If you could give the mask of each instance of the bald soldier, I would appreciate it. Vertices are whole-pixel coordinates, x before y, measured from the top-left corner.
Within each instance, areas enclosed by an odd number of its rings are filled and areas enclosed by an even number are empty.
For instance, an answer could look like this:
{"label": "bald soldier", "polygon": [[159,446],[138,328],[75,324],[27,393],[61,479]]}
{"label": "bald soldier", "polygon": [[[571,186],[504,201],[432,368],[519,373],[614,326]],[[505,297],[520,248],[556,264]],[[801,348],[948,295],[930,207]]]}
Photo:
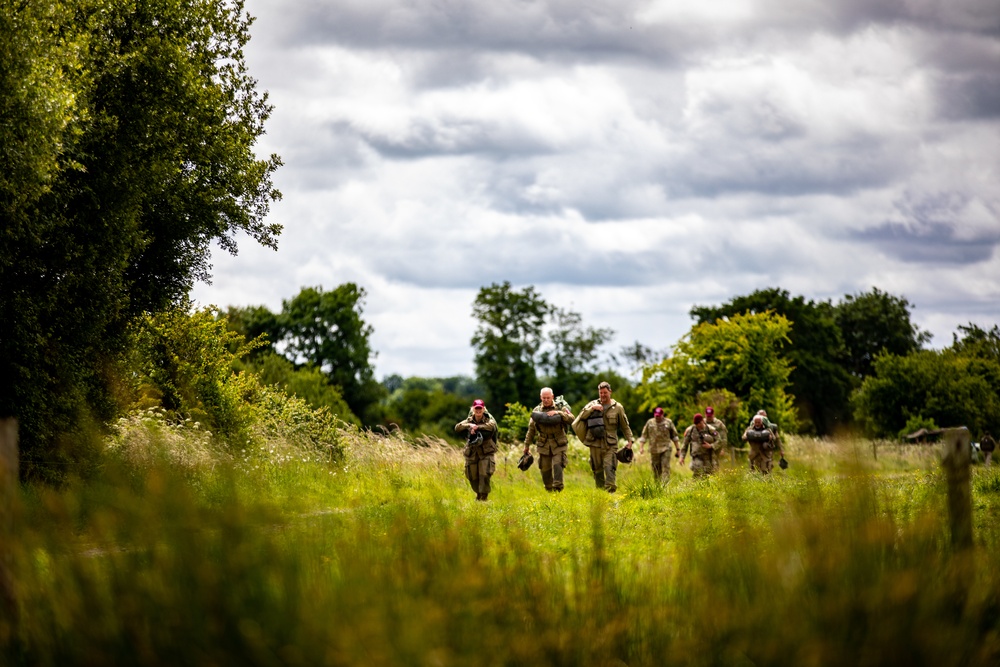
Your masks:
{"label": "bald soldier", "polygon": [[679,453],[679,439],[677,430],[671,419],[665,417],[662,407],[655,407],[654,412],[654,418],[647,420],[639,439],[641,455],[645,449],[645,444],[648,439],[650,446],[651,462],[654,479],[665,483],[669,481],[671,460],[675,446]]}
{"label": "bald soldier", "polygon": [[524,444],[524,454],[529,454],[531,443],[535,443],[542,480],[546,490],[558,492],[564,489],[564,470],[567,464],[568,439],[566,429],[573,421],[574,417],[567,406],[560,409],[556,407],[554,394],[552,388],[546,387],[540,390],[540,403],[532,412]]}
{"label": "bald soldier", "polygon": [[616,479],[618,440],[618,433],[620,429],[627,440],[627,448],[632,449],[633,436],[624,408],[612,398],[611,384],[603,380],[598,386],[599,398],[588,403],[573,422],[574,430],[590,451],[590,462],[596,486],[613,493],[617,490]]}

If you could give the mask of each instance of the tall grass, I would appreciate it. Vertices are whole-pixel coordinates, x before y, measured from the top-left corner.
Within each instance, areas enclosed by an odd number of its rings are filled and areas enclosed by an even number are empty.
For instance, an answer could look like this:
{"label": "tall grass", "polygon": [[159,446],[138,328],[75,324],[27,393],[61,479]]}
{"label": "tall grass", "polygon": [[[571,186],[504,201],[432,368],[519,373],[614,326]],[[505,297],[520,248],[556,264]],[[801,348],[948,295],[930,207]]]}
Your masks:
{"label": "tall grass", "polygon": [[524,474],[516,468],[517,449],[500,455],[490,502],[477,504],[463,477],[460,453],[437,440],[380,437],[349,430],[342,435],[348,457],[335,465],[301,450],[265,448],[251,455],[186,467],[160,460],[122,460],[108,467],[100,479],[62,489],[27,489],[8,550],[21,615],[0,619],[0,663],[15,665],[118,664],[163,665],[536,665],[809,665],[852,664],[991,665],[1000,660],[1000,575],[997,568],[1000,474],[975,470],[977,547],[970,553],[953,553],[949,545],[943,487],[929,451],[879,448],[874,459],[870,442],[789,441],[790,470],[767,479],[733,466],[704,482],[677,468],[667,486],[652,481],[646,457],[619,469],[620,493],[611,495],[597,489],[575,443],[564,493],[545,494],[535,468]]}

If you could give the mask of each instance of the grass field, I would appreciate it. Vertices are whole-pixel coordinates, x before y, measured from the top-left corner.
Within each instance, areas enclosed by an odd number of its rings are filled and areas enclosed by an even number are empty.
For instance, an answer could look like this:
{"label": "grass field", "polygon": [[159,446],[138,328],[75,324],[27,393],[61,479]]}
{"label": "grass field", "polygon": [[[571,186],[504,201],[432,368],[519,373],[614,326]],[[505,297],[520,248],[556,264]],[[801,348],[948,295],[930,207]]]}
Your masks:
{"label": "grass field", "polygon": [[524,474],[516,468],[517,449],[500,456],[489,502],[478,503],[463,476],[460,452],[440,441],[374,437],[353,431],[345,434],[347,458],[332,465],[321,452],[278,446],[231,458],[213,454],[206,442],[184,445],[153,434],[136,440],[96,479],[59,489],[25,489],[4,553],[18,602],[0,620],[0,663],[7,665],[757,665],[997,665],[1000,661],[1000,470],[974,469],[973,492],[976,547],[956,554],[950,546],[944,487],[934,448],[790,438],[785,448],[791,467],[767,480],[732,466],[706,481],[676,468],[668,486],[652,482],[647,456],[619,469],[619,493],[595,490],[583,447],[574,442],[564,493],[546,494],[536,467]]}

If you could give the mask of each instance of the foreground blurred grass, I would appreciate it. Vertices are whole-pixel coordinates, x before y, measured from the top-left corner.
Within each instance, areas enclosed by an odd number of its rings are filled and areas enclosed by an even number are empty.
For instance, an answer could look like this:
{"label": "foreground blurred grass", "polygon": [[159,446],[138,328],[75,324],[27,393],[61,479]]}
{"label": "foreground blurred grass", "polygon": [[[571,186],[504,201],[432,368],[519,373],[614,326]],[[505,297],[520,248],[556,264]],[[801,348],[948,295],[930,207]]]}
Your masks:
{"label": "foreground blurred grass", "polygon": [[535,665],[838,665],[842,664],[993,665],[1000,661],[1000,575],[997,562],[1000,477],[995,469],[974,471],[977,549],[953,555],[944,518],[944,490],[930,450],[880,445],[875,459],[870,442],[793,440],[786,447],[793,467],[769,480],[751,476],[740,466],[701,483],[679,470],[665,488],[652,482],[646,456],[619,471],[621,493],[611,496],[594,488],[582,451],[574,448],[565,493],[545,495],[535,469],[523,474],[515,466],[517,451],[500,458],[489,503],[476,503],[461,474],[461,455],[439,442],[370,437],[356,432],[345,435],[347,459],[333,464],[313,452],[280,445],[231,458],[198,455],[182,466],[174,457],[122,457],[96,480],[62,489],[27,489],[5,548],[19,603],[0,620],[0,663],[7,665],[139,664],[144,665]]}

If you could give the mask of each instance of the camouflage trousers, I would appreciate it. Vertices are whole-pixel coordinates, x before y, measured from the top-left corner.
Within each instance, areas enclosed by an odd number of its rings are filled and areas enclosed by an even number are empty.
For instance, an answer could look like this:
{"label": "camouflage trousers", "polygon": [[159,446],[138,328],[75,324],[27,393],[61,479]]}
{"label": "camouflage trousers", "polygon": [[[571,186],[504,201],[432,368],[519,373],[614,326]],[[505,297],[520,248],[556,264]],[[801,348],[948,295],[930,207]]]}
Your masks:
{"label": "camouflage trousers", "polygon": [[715,457],[711,452],[707,452],[692,458],[690,468],[696,478],[702,477],[706,477],[714,473],[718,467],[715,462]]}
{"label": "camouflage trousers", "polygon": [[672,451],[668,449],[661,452],[650,452],[652,470],[654,479],[665,483],[669,481],[671,472],[670,467],[671,465]]}
{"label": "camouflage trousers", "polygon": [[749,464],[750,470],[760,472],[764,474],[770,474],[773,467],[773,450],[769,449],[765,450],[761,443],[750,442]]}
{"label": "camouflage trousers", "polygon": [[538,459],[538,463],[543,483],[547,491],[561,491],[564,487],[564,470],[568,462],[568,458],[565,450],[552,454],[547,454],[539,452]]}
{"label": "camouflage trousers", "polygon": [[605,446],[590,446],[590,464],[594,475],[595,483],[597,488],[602,488],[612,493],[616,491],[616,471],[618,463],[616,455],[617,447]]}
{"label": "camouflage trousers", "polygon": [[991,466],[991,462],[993,451],[984,452],[984,466],[988,468]]}
{"label": "camouflage trousers", "polygon": [[491,478],[495,470],[495,454],[489,454],[473,453],[473,455],[465,457],[465,474],[473,491],[477,491],[477,500],[485,500],[491,491]]}

